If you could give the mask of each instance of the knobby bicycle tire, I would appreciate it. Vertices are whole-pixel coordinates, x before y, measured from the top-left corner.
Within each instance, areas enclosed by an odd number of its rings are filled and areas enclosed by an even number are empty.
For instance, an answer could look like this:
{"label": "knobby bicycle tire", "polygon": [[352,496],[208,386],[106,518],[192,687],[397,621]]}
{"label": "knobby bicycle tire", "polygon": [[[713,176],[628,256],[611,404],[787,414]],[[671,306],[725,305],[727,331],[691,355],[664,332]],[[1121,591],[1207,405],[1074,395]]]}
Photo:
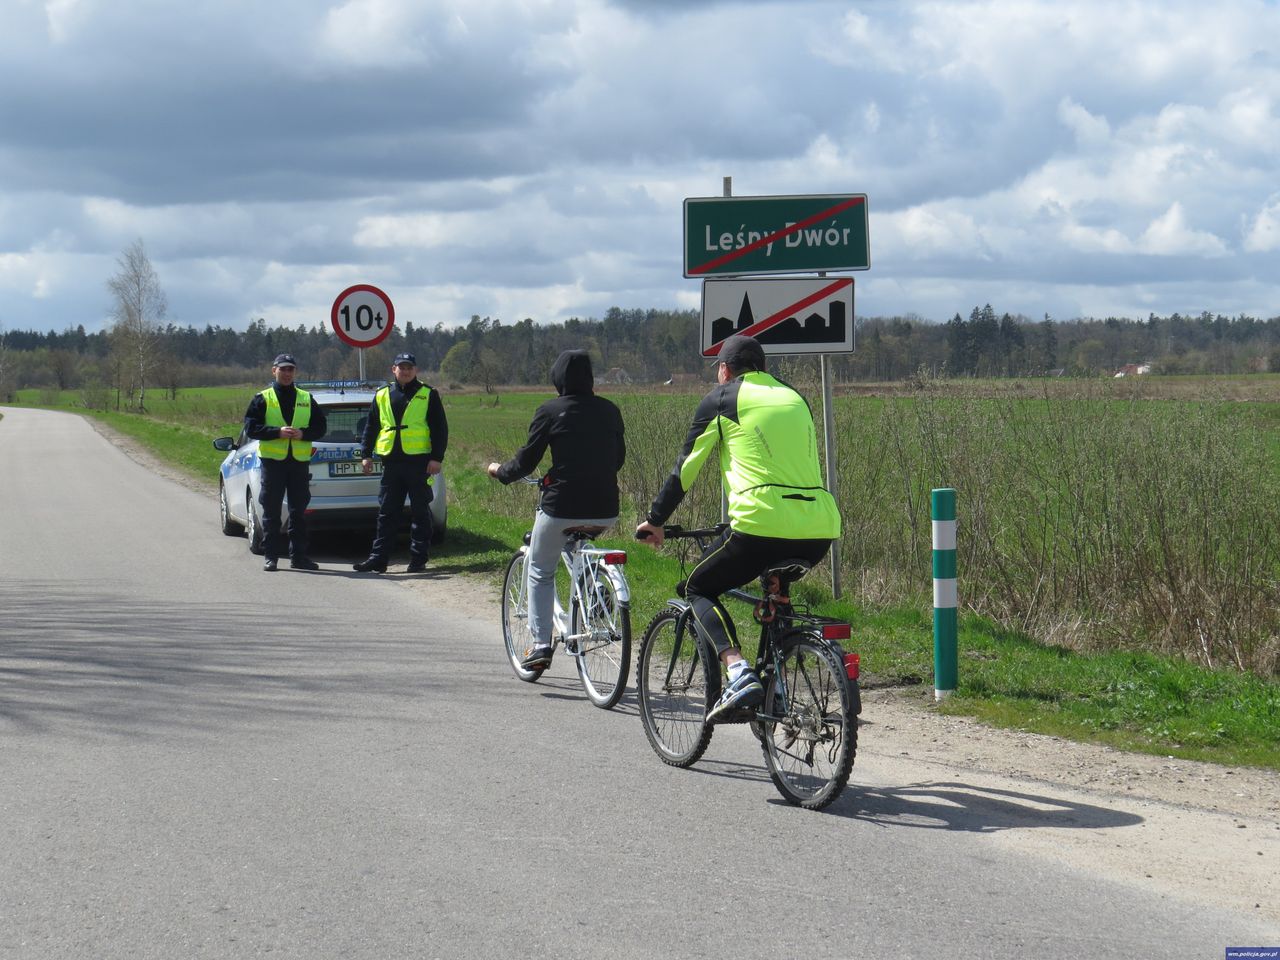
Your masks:
{"label": "knobby bicycle tire", "polygon": [[771,779],[785,800],[807,809],[821,809],[836,799],[848,782],[856,754],[857,722],[850,709],[851,695],[844,667],[826,643],[803,637],[785,643],[780,670],[768,679],[760,715],[763,732],[762,748]]}
{"label": "knobby bicycle tire", "polygon": [[506,653],[513,672],[518,679],[528,682],[535,682],[542,674],[542,670],[528,670],[519,665],[525,651],[533,642],[528,627],[528,614],[525,571],[525,553],[519,550],[509,562],[504,579],[501,605],[502,629]]}
{"label": "knobby bicycle tire", "polygon": [[711,741],[714,728],[705,721],[709,697],[718,696],[719,663],[709,663],[691,620],[686,617],[681,630],[682,613],[674,608],[667,608],[657,614],[646,627],[637,655],[636,683],[641,717],[647,738],[660,759],[668,765],[685,768],[699,760]]}
{"label": "knobby bicycle tire", "polygon": [[[584,577],[580,592],[588,607],[588,616],[574,603],[571,633],[576,635],[590,631],[593,636],[576,641],[575,659],[580,679],[590,701],[597,707],[609,709],[616,705],[623,695],[630,664],[631,630],[628,604],[621,602],[614,582],[603,570],[597,569]],[[600,585],[599,596],[593,596],[593,583]]]}

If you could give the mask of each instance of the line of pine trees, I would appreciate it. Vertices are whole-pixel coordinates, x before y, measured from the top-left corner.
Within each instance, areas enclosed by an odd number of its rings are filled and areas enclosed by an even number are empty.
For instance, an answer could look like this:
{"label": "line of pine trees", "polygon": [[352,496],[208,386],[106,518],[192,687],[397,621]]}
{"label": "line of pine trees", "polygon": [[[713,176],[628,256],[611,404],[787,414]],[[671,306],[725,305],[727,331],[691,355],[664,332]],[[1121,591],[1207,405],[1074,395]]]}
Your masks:
{"label": "line of pine trees", "polygon": [[[913,316],[858,318],[855,353],[832,359],[836,376],[845,381],[897,381],[926,370],[936,376],[1001,377],[1065,374],[1092,376],[1110,374],[1126,364],[1150,364],[1153,373],[1232,374],[1280,370],[1280,317],[1265,319],[1209,313],[1058,321],[1046,316],[1038,320],[994,310],[989,303],[939,325]],[[634,382],[660,382],[678,374],[706,372],[700,357],[700,317],[696,311],[613,308],[605,316],[544,325],[527,318],[513,324],[478,315],[456,327],[399,325],[382,344],[365,352],[366,375],[381,379],[395,353],[409,351],[443,383],[483,385],[545,384],[553,359],[565,348],[588,348],[595,359],[599,376],[613,369]],[[281,328],[259,317],[242,330],[212,325],[201,328],[168,324],[152,331],[156,354],[150,387],[172,390],[185,386],[254,382],[266,378],[272,356],[287,350],[298,357],[305,379],[350,378],[359,370],[357,352],[337,339],[326,324]],[[121,389],[126,369],[118,329],[91,333],[80,326],[60,332],[0,331],[0,398],[24,387]]]}

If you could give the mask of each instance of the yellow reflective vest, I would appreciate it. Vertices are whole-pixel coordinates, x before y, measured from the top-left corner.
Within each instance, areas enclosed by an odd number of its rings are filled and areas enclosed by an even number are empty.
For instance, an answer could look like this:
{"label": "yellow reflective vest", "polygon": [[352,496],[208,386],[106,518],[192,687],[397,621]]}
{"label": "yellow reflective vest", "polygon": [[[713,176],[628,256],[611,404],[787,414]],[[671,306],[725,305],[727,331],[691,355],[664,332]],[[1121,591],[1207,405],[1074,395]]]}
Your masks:
{"label": "yellow reflective vest", "polygon": [[399,432],[402,452],[407,455],[420,455],[429,453],[432,449],[430,429],[427,423],[427,411],[431,389],[423,384],[405,406],[400,422],[396,423],[391,407],[389,386],[380,388],[375,396],[379,417],[379,433],[375,443],[374,452],[380,456],[387,456],[394,447],[395,435]]}
{"label": "yellow reflective vest", "polygon": [[[273,386],[261,391],[266,405],[264,424],[270,427],[281,427],[290,426],[305,430],[309,426],[311,417],[311,395],[305,391],[296,388],[296,399],[291,423],[286,424],[277,394]],[[291,454],[296,461],[308,462],[312,456],[312,443],[307,440],[274,439],[259,441],[259,456],[264,459],[285,460]]]}
{"label": "yellow reflective vest", "polygon": [[812,415],[804,398],[794,388],[764,372],[746,372],[707,394],[699,406],[674,469],[650,509],[646,519],[660,526],[675,510],[705,464],[717,450],[731,528],[740,533],[783,539],[835,539],[840,535],[841,521],[835,500],[825,488]]}

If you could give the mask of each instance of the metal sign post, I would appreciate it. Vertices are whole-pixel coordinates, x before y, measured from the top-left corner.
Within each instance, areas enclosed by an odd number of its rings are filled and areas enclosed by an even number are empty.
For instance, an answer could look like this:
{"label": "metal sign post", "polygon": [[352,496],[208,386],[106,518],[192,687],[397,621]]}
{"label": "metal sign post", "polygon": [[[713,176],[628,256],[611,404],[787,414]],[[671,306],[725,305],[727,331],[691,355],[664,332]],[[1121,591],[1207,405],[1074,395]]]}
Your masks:
{"label": "metal sign post", "polygon": [[[818,354],[820,363],[826,482],[829,491],[838,501],[838,473],[832,372],[827,355],[854,351],[854,280],[849,277],[828,277],[825,271],[869,268],[866,197],[861,194],[731,198],[731,177],[724,177],[724,198],[690,198],[685,200],[685,277],[703,276],[702,356],[716,357],[724,340],[737,333],[756,337],[767,355]],[[831,581],[833,597],[842,596],[840,538],[831,547]],[[771,277],[743,279],[740,274],[816,272],[817,278]],[[722,488],[722,520],[727,520],[727,496]]]}

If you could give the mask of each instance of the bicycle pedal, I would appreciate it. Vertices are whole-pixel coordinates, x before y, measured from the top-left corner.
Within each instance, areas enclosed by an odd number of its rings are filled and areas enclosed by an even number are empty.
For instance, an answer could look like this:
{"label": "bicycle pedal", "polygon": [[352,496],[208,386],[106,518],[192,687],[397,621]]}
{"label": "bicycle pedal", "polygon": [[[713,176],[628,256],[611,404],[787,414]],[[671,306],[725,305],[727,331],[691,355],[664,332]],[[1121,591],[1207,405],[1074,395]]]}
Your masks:
{"label": "bicycle pedal", "polygon": [[712,725],[739,724],[749,723],[757,718],[757,707],[735,707],[724,712],[709,721]]}

